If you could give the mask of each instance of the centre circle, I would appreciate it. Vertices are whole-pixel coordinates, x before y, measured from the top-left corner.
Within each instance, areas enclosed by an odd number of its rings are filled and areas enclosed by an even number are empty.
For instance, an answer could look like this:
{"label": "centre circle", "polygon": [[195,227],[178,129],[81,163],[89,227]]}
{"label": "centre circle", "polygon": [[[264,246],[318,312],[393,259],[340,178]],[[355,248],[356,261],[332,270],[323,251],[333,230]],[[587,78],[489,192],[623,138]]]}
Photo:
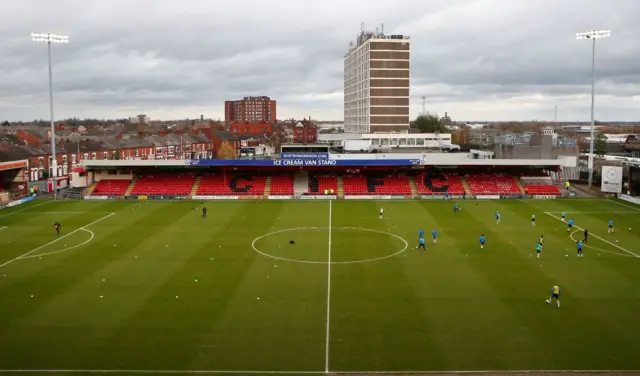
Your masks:
{"label": "centre circle", "polygon": [[352,264],[378,261],[394,257],[406,251],[408,247],[407,241],[398,235],[380,230],[357,227],[297,227],[270,232],[253,239],[252,246],[254,251],[266,257],[283,261],[312,264]]}

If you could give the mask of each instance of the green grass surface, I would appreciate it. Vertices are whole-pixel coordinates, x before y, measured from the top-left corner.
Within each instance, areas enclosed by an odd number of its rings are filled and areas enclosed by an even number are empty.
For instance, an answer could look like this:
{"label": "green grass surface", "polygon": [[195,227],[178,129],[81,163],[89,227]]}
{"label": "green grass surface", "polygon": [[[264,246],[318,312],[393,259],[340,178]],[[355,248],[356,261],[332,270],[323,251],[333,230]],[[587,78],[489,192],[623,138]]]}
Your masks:
{"label": "green grass surface", "polygon": [[[0,252],[0,305],[0,369],[308,371],[383,371],[640,369],[640,259],[631,254],[640,254],[640,209],[625,203],[600,200],[501,201],[461,203],[463,210],[454,217],[451,202],[327,201],[209,202],[209,217],[202,220],[196,202],[138,202],[127,201],[31,203],[0,211]],[[584,258],[576,258],[576,247],[564,223],[544,212],[559,216],[562,211],[592,233]],[[439,244],[434,246],[428,238],[426,253],[414,250],[420,226],[429,234],[434,226],[439,230]],[[562,308],[544,303],[553,283],[562,287]],[[535,259],[534,246],[540,234],[546,238],[542,259]],[[610,218],[616,222],[616,234],[607,234],[607,223]],[[53,222],[62,222],[62,235],[56,239]],[[484,233],[488,244],[481,250],[477,239]],[[497,208],[503,216],[498,226],[492,217]],[[537,214],[537,227],[530,226],[531,214]],[[378,219],[379,208],[385,208],[385,219]]]}

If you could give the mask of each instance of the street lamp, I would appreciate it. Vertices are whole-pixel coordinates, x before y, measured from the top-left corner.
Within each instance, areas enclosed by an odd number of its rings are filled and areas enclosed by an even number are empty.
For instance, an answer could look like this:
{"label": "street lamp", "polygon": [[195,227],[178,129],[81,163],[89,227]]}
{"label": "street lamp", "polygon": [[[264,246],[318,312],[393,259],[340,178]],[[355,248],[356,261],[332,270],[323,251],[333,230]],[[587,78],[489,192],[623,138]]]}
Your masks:
{"label": "street lamp", "polygon": [[585,32],[576,33],[576,40],[592,40],[592,77],[591,100],[591,111],[590,134],[590,150],[588,160],[588,166],[589,174],[588,187],[592,188],[593,175],[594,153],[594,138],[595,140],[594,132],[594,117],[595,95],[595,87],[596,79],[595,62],[596,40],[597,39],[605,38],[611,36],[611,30],[605,29],[601,30],[593,30]]}
{"label": "street lamp", "polygon": [[69,43],[69,36],[47,33],[32,33],[31,35],[33,42],[42,42],[47,43],[48,49],[48,64],[49,86],[50,114],[50,128],[51,136],[52,158],[52,173],[53,181],[54,199],[57,198],[57,161],[56,152],[55,129],[53,97],[52,72],[51,45],[54,44]]}

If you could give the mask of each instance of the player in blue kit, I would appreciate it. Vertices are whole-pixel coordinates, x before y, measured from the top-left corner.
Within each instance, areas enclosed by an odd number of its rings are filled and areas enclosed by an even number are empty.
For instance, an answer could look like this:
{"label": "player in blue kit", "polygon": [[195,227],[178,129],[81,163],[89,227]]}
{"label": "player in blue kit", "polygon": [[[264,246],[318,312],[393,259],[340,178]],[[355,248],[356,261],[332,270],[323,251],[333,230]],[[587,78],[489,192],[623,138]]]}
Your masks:
{"label": "player in blue kit", "polygon": [[573,227],[574,222],[573,218],[568,221],[568,225],[567,232],[571,231]]}
{"label": "player in blue kit", "polygon": [[454,215],[460,210],[459,206],[456,202],[453,206],[453,209]]}
{"label": "player in blue kit", "polygon": [[537,258],[540,258],[540,255],[543,248],[542,244],[538,242],[535,247],[535,248],[537,254]]}
{"label": "player in blue kit", "polygon": [[485,236],[482,234],[479,239],[481,247],[481,249],[483,249],[485,244],[486,240]]}
{"label": "player in blue kit", "polygon": [[437,244],[437,230],[434,228],[432,231],[432,236],[434,245],[435,244]]}
{"label": "player in blue kit", "polygon": [[499,224],[500,224],[501,215],[500,215],[499,211],[496,211],[495,215],[496,223]]}
{"label": "player in blue kit", "polygon": [[425,233],[422,227],[421,229],[420,227],[419,232],[418,240],[419,244],[416,247],[417,250],[420,246],[420,240],[424,238],[424,235]]}
{"label": "player in blue kit", "polygon": [[614,225],[613,220],[609,220],[608,227],[608,233],[610,234],[614,232]]}
{"label": "player in blue kit", "polygon": [[583,257],[583,243],[582,241],[578,241],[577,244],[577,253],[578,257]]}
{"label": "player in blue kit", "polygon": [[417,248],[420,249],[422,249],[424,252],[426,249],[425,245],[425,241],[424,237],[421,237],[419,240],[419,244]]}
{"label": "player in blue kit", "polygon": [[557,303],[558,308],[560,307],[560,303],[559,299],[560,295],[560,288],[558,285],[554,285],[551,290],[551,295],[549,299],[545,301],[549,304],[550,304],[553,299],[555,299]]}

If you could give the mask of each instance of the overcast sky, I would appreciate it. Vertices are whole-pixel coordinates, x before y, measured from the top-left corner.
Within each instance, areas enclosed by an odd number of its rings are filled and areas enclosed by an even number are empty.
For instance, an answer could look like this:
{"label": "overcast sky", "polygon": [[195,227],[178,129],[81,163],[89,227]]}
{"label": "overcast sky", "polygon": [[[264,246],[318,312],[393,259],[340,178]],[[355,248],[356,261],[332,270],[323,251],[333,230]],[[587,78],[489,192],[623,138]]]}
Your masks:
{"label": "overcast sky", "polygon": [[30,32],[49,32],[70,35],[71,44],[54,46],[53,61],[56,117],[129,117],[143,112],[153,119],[224,118],[223,101],[251,95],[268,95],[278,101],[278,118],[311,116],[315,119],[343,119],[343,57],[364,21],[366,29],[373,30],[383,21],[386,33],[411,35],[412,45],[411,112],[415,117],[421,110],[421,95],[426,96],[426,110],[449,115],[455,120],[552,120],[557,104],[559,121],[589,120],[591,71],[591,42],[575,40],[575,32],[604,28],[612,28],[612,37],[597,42],[597,76],[596,120],[640,120],[640,0],[327,0],[317,1],[281,0],[22,0],[0,2],[0,120],[48,119],[47,45],[32,43]]}

